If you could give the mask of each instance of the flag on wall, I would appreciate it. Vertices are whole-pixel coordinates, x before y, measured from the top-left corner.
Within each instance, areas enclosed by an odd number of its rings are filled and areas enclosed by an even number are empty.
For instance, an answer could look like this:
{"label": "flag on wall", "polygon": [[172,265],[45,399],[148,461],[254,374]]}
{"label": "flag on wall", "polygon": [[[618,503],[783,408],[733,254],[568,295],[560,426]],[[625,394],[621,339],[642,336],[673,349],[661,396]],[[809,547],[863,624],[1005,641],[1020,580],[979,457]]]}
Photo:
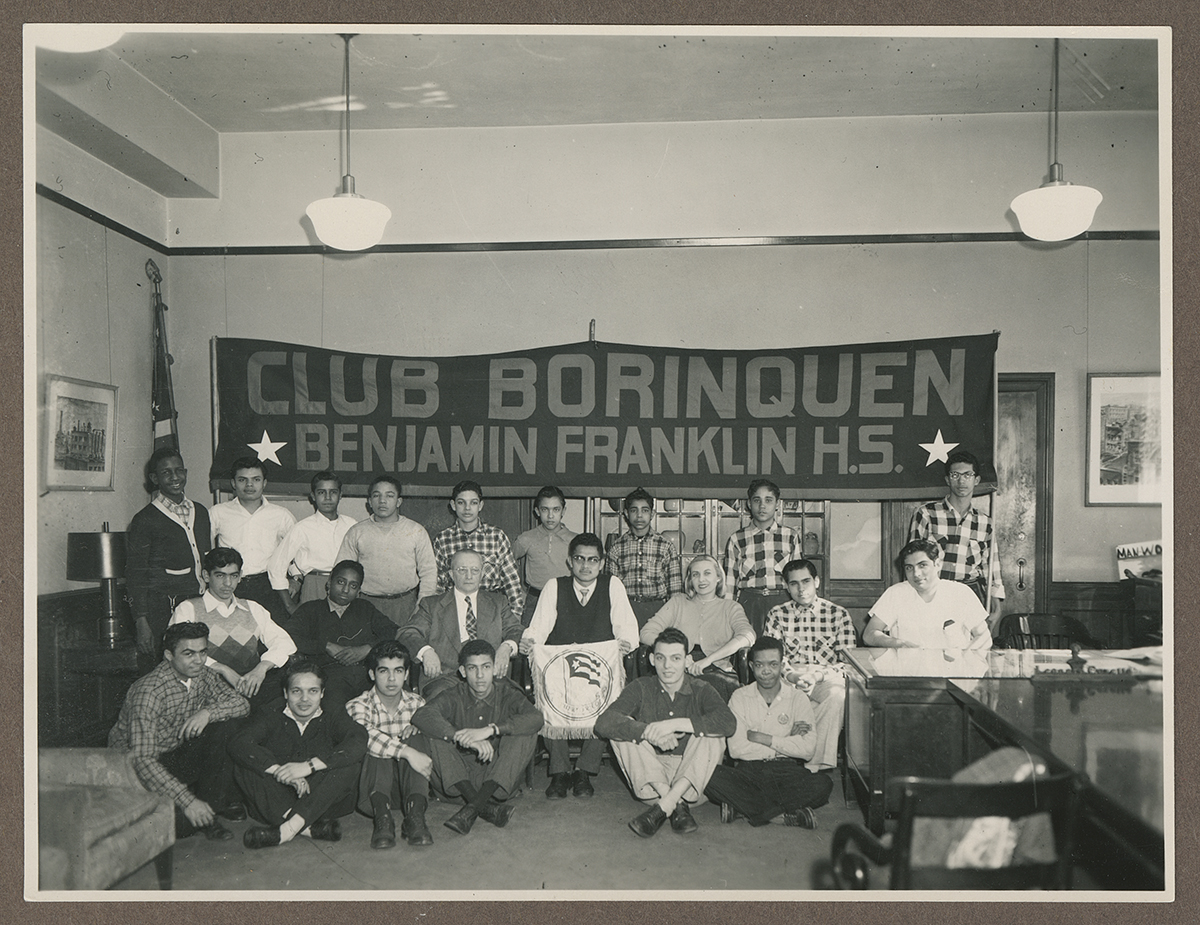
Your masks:
{"label": "flag on wall", "polygon": [[554,739],[577,738],[594,738],[593,726],[597,717],[615,701],[624,684],[623,664],[618,641],[611,640],[604,642],[552,646],[540,645],[534,646],[531,662],[534,681],[535,702],[546,720],[541,735]]}
{"label": "flag on wall", "polygon": [[172,360],[168,350],[165,323],[165,314],[167,307],[162,300],[160,291],[161,273],[152,260],[148,260],[146,266],[147,275],[154,285],[154,349],[155,355],[152,377],[152,425],[154,448],[179,447],[177,421],[170,367]]}

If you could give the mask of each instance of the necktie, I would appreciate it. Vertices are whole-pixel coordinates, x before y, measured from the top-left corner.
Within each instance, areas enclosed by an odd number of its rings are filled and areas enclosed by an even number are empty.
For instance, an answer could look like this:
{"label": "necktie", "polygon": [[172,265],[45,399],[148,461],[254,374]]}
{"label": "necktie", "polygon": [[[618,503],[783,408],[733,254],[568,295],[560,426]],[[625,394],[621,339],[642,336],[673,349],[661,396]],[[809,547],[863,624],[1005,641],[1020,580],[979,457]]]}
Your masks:
{"label": "necktie", "polygon": [[581,590],[580,595],[580,600],[581,606],[586,605],[589,595],[590,589],[586,588]]}
{"label": "necktie", "polygon": [[466,631],[468,640],[477,639],[477,621],[470,596],[466,598],[466,614],[465,619]]}

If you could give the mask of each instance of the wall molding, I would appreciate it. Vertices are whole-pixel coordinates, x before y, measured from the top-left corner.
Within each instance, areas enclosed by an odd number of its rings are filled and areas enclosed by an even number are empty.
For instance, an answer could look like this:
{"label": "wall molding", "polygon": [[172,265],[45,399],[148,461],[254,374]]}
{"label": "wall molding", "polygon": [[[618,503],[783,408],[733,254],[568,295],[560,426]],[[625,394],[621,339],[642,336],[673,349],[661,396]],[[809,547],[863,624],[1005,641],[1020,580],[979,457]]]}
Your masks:
{"label": "wall molding", "polygon": [[[947,243],[1020,243],[1035,247],[1052,248],[1060,245],[1039,244],[1018,232],[963,233],[694,237],[496,242],[405,244],[384,244],[356,253],[371,254],[451,253],[525,251],[596,250],[654,248],[769,246],[878,245]],[[36,194],[167,256],[249,256],[272,255],[342,255],[346,253],[320,245],[298,246],[168,247],[38,182]],[[1089,231],[1076,240],[1105,241],[1160,240],[1160,231]]]}

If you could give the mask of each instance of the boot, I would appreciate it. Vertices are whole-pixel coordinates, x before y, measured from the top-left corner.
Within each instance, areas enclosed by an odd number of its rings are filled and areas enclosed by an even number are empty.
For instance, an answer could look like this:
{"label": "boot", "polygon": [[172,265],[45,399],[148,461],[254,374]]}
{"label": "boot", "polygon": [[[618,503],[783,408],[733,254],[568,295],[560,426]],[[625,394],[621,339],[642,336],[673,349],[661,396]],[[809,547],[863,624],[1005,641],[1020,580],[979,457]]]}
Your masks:
{"label": "boot", "polygon": [[410,799],[405,802],[404,809],[404,817],[401,827],[401,834],[408,845],[415,846],[426,846],[433,843],[432,836],[425,819],[426,800]]}

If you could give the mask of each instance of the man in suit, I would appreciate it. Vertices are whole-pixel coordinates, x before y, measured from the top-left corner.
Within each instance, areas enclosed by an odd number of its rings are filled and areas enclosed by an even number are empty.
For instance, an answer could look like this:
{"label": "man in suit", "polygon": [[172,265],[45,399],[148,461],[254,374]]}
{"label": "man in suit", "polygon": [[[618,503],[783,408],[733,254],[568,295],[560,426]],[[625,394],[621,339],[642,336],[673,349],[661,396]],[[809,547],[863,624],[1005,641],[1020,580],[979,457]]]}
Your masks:
{"label": "man in suit", "polygon": [[517,652],[523,627],[504,596],[481,588],[484,571],[484,558],[473,550],[462,550],[454,554],[451,563],[453,588],[443,594],[422,599],[411,622],[400,629],[396,639],[417,655],[422,665],[421,693],[428,701],[454,682],[454,672],[462,645],[470,639],[485,639],[496,649],[495,676],[503,678],[508,675],[511,659]]}

